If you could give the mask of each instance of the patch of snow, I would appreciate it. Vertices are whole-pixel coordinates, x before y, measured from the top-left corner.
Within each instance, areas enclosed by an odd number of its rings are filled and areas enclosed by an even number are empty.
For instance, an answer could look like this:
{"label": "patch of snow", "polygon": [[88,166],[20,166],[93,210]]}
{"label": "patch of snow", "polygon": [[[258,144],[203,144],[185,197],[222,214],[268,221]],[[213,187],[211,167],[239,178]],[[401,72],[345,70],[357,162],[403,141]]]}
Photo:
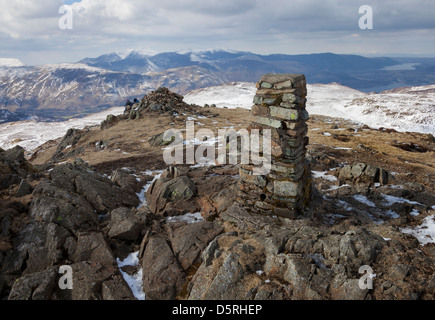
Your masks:
{"label": "patch of snow", "polygon": [[128,49],[121,51],[115,53],[122,59],[123,59],[127,58],[129,55],[133,54],[136,54],[148,57],[154,56],[160,52],[151,49],[145,48],[139,48],[137,49]]}
{"label": "patch of snow", "polygon": [[359,202],[360,202],[368,206],[372,207],[376,207],[376,205],[365,196],[363,195],[354,195],[353,198]]}
{"label": "patch of snow", "polygon": [[[104,111],[87,116],[83,118],[71,119],[67,121],[57,122],[39,122],[32,120],[23,121],[0,124],[0,147],[6,150],[19,145],[24,148],[28,152],[32,152],[39,146],[50,140],[54,140],[64,136],[68,129],[72,128],[77,129],[82,129],[87,126],[99,125],[102,121],[106,119],[107,115],[111,114],[118,115],[123,113],[124,107],[115,107]],[[19,141],[20,142],[13,142],[11,141]]]}
{"label": "patch of snow", "polygon": [[413,229],[411,228],[405,228],[401,229],[402,232],[406,234],[410,234],[417,238],[421,245],[425,245],[429,243],[435,243],[435,216],[429,216],[424,219],[422,224]]}
{"label": "patch of snow", "polygon": [[220,86],[216,86],[202,89],[193,90],[184,96],[184,101],[189,104],[196,104],[202,106],[206,104],[215,104],[217,107],[222,108],[226,107],[230,109],[238,108],[251,109],[253,102],[253,98],[256,93],[255,83],[237,82],[235,83],[231,83]]}
{"label": "patch of snow", "polygon": [[336,147],[333,149],[340,150],[351,150],[354,148],[344,147]]}
{"label": "patch of snow", "polygon": [[416,209],[414,208],[410,213],[410,215],[415,216],[421,215],[420,214],[420,212]]}
{"label": "patch of snow", "polygon": [[203,221],[205,221],[204,220],[200,212],[196,212],[198,213],[188,213],[184,215],[178,216],[174,216],[168,217],[166,218],[166,222],[170,223],[177,222],[187,222],[188,224],[197,223]]}
{"label": "patch of snow", "polygon": [[411,201],[407,199],[390,195],[382,194],[382,195],[385,200],[384,205],[390,206],[396,203],[405,203],[417,205],[421,205],[421,203],[415,201]]}
{"label": "patch of snow", "polygon": [[331,136],[331,133],[327,132],[324,132],[323,135],[326,136]]}
{"label": "patch of snow", "polygon": [[326,170],[325,172],[316,171],[312,171],[313,178],[322,178],[328,181],[332,181],[331,182],[339,180],[334,176],[332,175],[327,175],[327,174]]}
{"label": "patch of snow", "polygon": [[390,217],[394,219],[400,218],[400,215],[398,214],[394,211],[390,209],[391,210],[386,211],[385,214],[389,217]]}
{"label": "patch of snow", "polygon": [[338,200],[337,202],[346,210],[348,211],[352,211],[354,208],[348,203],[342,200]]}
{"label": "patch of snow", "polygon": [[139,266],[139,251],[130,254],[122,261],[118,258],[116,259],[118,266],[120,272],[125,280],[129,286],[134,296],[139,300],[145,300],[145,294],[143,290],[143,282],[142,278],[143,274],[143,269],[141,268],[135,275],[130,275],[123,271],[121,268],[125,266]]}
{"label": "patch of snow", "polygon": [[151,185],[155,180],[159,179],[163,171],[161,170],[157,170],[155,171],[148,171],[142,172],[143,174],[148,175],[154,175],[154,179],[151,181],[147,182],[147,183],[137,195],[140,201],[140,203],[137,209],[147,205],[146,198],[146,194],[148,190]]}

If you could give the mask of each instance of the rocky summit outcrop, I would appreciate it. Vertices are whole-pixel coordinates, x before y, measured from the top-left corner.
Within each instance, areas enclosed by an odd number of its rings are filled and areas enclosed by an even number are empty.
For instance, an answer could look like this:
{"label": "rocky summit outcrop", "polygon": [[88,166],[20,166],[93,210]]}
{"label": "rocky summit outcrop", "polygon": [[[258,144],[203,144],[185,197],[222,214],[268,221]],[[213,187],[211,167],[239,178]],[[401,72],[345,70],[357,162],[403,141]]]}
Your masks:
{"label": "rocky summit outcrop", "polygon": [[193,224],[179,223],[166,224],[164,227],[156,225],[144,239],[142,243],[139,257],[142,259],[143,275],[143,288],[147,298],[153,300],[174,299],[185,291],[185,288],[189,282],[189,276],[198,266],[201,262],[201,254],[207,245],[212,240],[224,230],[219,223],[205,221]]}
{"label": "rocky summit outcrop", "polygon": [[[227,299],[252,300],[333,299],[338,300],[435,299],[435,242],[433,234],[435,199],[433,183],[434,165],[431,151],[417,154],[395,146],[392,140],[414,142],[435,151],[434,140],[425,140],[419,135],[368,129],[355,125],[316,116],[308,120],[310,140],[306,158],[311,168],[312,191],[309,203],[300,216],[290,219],[268,212],[260,214],[237,202],[240,165],[180,165],[167,167],[162,160],[162,127],[171,126],[180,130],[191,116],[201,120],[202,128],[215,128],[218,124],[226,127],[242,123],[238,128],[249,125],[248,112],[225,109],[213,110],[199,118],[199,110],[183,113],[182,99],[161,88],[135,106],[143,105],[142,117],[131,119],[126,116],[107,122],[104,129],[69,130],[61,141],[51,143],[28,162],[20,146],[0,153],[0,299],[91,299],[116,300],[145,298],[150,300],[173,299]],[[72,271],[73,288],[62,289],[59,283],[66,266]],[[325,135],[321,131],[339,130],[341,134]],[[151,103],[160,103],[160,110],[151,111]]]}
{"label": "rocky summit outcrop", "polygon": [[191,105],[184,102],[183,100],[183,96],[170,91],[167,87],[161,87],[156,90],[151,92],[143,97],[143,99],[138,103],[132,106],[129,115],[129,119],[136,119],[140,117],[145,113],[149,112],[170,113],[180,113],[188,111],[192,109]]}
{"label": "rocky summit outcrop", "polygon": [[5,151],[5,150],[0,149],[0,190],[6,189],[15,184],[19,184],[22,180],[33,174],[37,172],[30,163],[26,160],[24,155],[25,151],[22,147],[18,146],[13,148]]}
{"label": "rocky summit outcrop", "polygon": [[[27,206],[6,216],[2,216],[2,240],[9,243],[9,247],[1,246],[1,255],[0,292],[3,297],[9,287],[9,299],[102,299],[104,295],[113,298],[134,298],[131,292],[119,272],[116,263],[116,258],[109,244],[110,238],[133,239],[138,238],[147,221],[145,218],[134,220],[129,210],[138,206],[139,200],[136,194],[127,192],[108,178],[99,174],[83,161],[79,160],[72,164],[65,164],[57,166],[41,177],[29,198]],[[67,291],[60,290],[58,285],[59,275],[58,270],[61,265],[69,265],[73,271],[74,289]],[[100,219],[109,216],[109,237],[103,230]],[[113,280],[117,283],[120,291],[128,294],[121,295],[112,289]],[[18,206],[12,202],[9,207]],[[18,190],[22,189],[21,183]]]}
{"label": "rocky summit outcrop", "polygon": [[167,178],[162,178],[153,182],[148,190],[146,195],[148,207],[156,214],[169,215],[174,215],[190,212],[189,207],[194,208],[196,207],[187,205],[188,201],[197,194],[197,190],[196,185],[192,182],[190,178],[186,176],[182,176],[171,179]]}

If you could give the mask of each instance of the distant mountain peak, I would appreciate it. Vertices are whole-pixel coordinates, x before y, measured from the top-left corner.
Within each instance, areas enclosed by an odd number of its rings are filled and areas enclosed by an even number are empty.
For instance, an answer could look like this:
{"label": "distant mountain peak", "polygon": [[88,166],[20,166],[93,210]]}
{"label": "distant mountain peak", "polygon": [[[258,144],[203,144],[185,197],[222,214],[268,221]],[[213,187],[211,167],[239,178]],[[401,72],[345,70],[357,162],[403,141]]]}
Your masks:
{"label": "distant mountain peak", "polygon": [[136,49],[127,49],[122,51],[116,52],[115,53],[119,56],[121,60],[125,59],[131,55],[138,55],[148,57],[154,56],[160,52],[151,49],[145,48],[138,48]]}
{"label": "distant mountain peak", "polygon": [[236,54],[241,53],[246,53],[244,52],[235,50],[220,48],[209,48],[207,49],[184,49],[176,51],[176,53],[181,54],[199,54],[212,53],[216,53],[223,52]]}
{"label": "distant mountain peak", "polygon": [[18,59],[14,58],[0,58],[0,66],[11,67],[21,67],[26,65]]}

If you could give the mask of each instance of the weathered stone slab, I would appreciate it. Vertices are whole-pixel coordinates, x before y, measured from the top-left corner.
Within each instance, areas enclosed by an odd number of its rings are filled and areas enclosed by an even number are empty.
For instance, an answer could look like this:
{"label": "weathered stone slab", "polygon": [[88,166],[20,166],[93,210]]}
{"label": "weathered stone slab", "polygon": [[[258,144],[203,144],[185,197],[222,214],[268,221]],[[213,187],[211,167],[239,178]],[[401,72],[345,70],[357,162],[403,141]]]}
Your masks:
{"label": "weathered stone slab", "polygon": [[252,114],[255,115],[267,117],[270,115],[270,109],[267,107],[260,105],[253,105],[251,109]]}
{"label": "weathered stone slab", "polygon": [[270,106],[270,116],[276,118],[283,119],[291,121],[298,121],[300,116],[300,114],[298,110],[288,109],[274,106]]}
{"label": "weathered stone slab", "polygon": [[279,196],[292,197],[296,197],[300,194],[302,187],[301,185],[295,182],[291,181],[276,181],[278,180],[274,181],[274,193]]}
{"label": "weathered stone slab", "polygon": [[282,125],[281,121],[264,117],[259,116],[255,116],[254,119],[254,121],[260,124],[261,124],[272,127],[273,128],[278,128],[282,127]]}
{"label": "weathered stone slab", "polygon": [[290,82],[292,87],[296,87],[295,84],[302,85],[305,81],[305,75],[303,74],[282,74],[270,73],[262,76],[260,80],[260,84],[265,82],[271,84],[279,84],[279,87],[283,88],[284,87]]}

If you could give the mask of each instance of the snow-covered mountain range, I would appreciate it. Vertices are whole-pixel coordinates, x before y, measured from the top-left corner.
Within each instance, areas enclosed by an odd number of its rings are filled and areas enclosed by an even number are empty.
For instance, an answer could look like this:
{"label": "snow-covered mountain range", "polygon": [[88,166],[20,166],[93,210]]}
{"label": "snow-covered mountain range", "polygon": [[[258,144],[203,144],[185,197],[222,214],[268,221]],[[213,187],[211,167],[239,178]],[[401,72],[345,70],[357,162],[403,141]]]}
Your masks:
{"label": "snow-covered mountain range", "polygon": [[25,66],[17,67],[0,67],[0,108],[12,112],[24,120],[35,116],[45,120],[67,118],[96,112],[107,109],[115,105],[122,105],[125,98],[131,95],[141,93],[151,89],[148,77],[129,73],[113,71],[90,66],[85,64],[70,64],[64,63],[29,67]]}
{"label": "snow-covered mountain range", "polygon": [[86,115],[124,104],[127,98],[138,98],[162,85],[177,93],[185,94],[192,90],[220,85],[230,82],[256,82],[264,73],[305,73],[308,83],[326,83],[336,82],[365,92],[385,90],[403,86],[415,86],[435,83],[435,59],[387,58],[371,58],[354,55],[347,55],[328,53],[297,55],[275,54],[263,55],[247,52],[224,50],[189,50],[158,53],[145,49],[130,49],[99,56],[95,58],[86,58],[76,63],[65,63],[36,66],[26,66],[17,59],[0,59],[0,123],[35,117],[57,120]]}

